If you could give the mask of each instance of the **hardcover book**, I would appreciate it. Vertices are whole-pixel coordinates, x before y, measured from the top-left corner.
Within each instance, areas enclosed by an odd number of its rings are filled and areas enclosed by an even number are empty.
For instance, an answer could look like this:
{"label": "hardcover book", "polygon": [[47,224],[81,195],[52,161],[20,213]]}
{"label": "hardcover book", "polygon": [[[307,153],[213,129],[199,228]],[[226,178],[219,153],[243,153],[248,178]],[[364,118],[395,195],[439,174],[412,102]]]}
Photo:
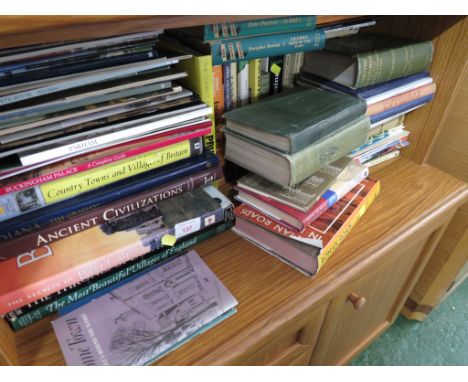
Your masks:
{"label": "hardcover book", "polygon": [[221,204],[231,204],[215,187],[209,186],[191,191],[157,203],[149,203],[147,207],[134,212],[124,209],[120,211],[117,218],[58,241],[44,244],[40,247],[10,259],[0,262],[0,315],[75,284],[82,282],[90,278],[161,247],[163,242],[163,238],[168,236],[175,240],[224,220],[224,209]]}
{"label": "hardcover book", "polygon": [[301,232],[294,231],[277,222],[266,215],[244,204],[234,209],[237,220],[235,231],[261,247],[268,252],[293,265],[309,276],[316,274],[366,211],[378,195],[380,188],[379,181],[365,179]]}
{"label": "hardcover book", "polygon": [[311,176],[322,167],[337,160],[367,141],[367,135],[370,125],[369,117],[362,115],[361,117],[342,127],[333,133],[308,146],[302,150],[290,155],[279,152],[259,143],[250,140],[228,130],[225,131],[226,141],[226,151],[225,158],[277,184],[284,186],[294,187]]}
{"label": "hardcover book", "polygon": [[289,17],[284,17],[264,19],[209,24],[202,26],[180,29],[181,33],[186,33],[196,37],[206,42],[222,39],[279,33],[303,30],[306,29],[314,29],[316,25],[316,16],[291,16]]}
{"label": "hardcover book", "polygon": [[[432,60],[433,50],[432,41],[421,42],[400,38],[375,34],[358,34],[327,40],[324,50],[320,52],[308,52],[305,56],[304,71],[324,78],[354,89],[368,86],[422,72],[428,69]],[[323,65],[324,60],[329,64]]]}
{"label": "hardcover book", "polygon": [[251,206],[283,224],[297,231],[301,231],[306,227],[311,224],[328,209],[349,192],[368,175],[368,169],[364,166],[351,161],[347,167],[337,176],[333,180],[328,189],[324,190],[316,201],[307,211],[303,212],[263,195],[238,187],[238,195],[236,195],[236,199]]}
{"label": "hardcover book", "polygon": [[353,96],[315,89],[308,89],[272,97],[255,104],[225,113],[227,131],[233,132],[280,151],[291,154],[295,153],[327,136],[332,134],[350,122],[365,114],[366,106],[364,101]]}
{"label": "hardcover book", "polygon": [[28,233],[24,232],[15,238],[4,242],[0,236],[0,260],[14,257],[39,247],[46,243],[49,244],[53,242],[58,241],[75,234],[113,220],[118,217],[117,211],[126,210],[134,212],[146,208],[149,204],[170,198],[175,196],[192,190],[200,186],[206,185],[222,177],[222,171],[220,167],[207,170],[188,177],[182,178],[155,188],[151,188],[135,195],[120,199],[108,204],[82,213],[63,221],[58,221],[51,224],[40,227]]}
{"label": "hardcover book", "polygon": [[166,165],[193,156],[201,154],[203,149],[200,138],[191,139],[156,149],[95,168],[44,183],[0,196],[0,221],[10,219],[31,210],[38,209],[45,206],[95,189]]}
{"label": "hardcover book", "polygon": [[238,189],[249,191],[253,193],[270,199],[304,212],[308,211],[312,206],[329,187],[334,181],[347,167],[351,162],[351,158],[343,157],[329,165],[325,166],[315,173],[309,178],[295,187],[287,187],[278,185],[254,173],[249,173],[238,180],[237,185]]}
{"label": "hardcover book", "polygon": [[161,266],[56,320],[52,324],[66,361],[68,365],[145,365],[163,356],[233,313],[238,302],[201,259],[195,251],[194,250]]}
{"label": "hardcover book", "polygon": [[82,304],[85,300],[95,299],[96,294],[103,294],[128,280],[128,279],[137,277],[142,272],[144,272],[161,263],[186,251],[199,243],[228,229],[232,228],[233,225],[232,206],[226,210],[226,221],[207,228],[194,234],[185,237],[173,246],[165,246],[154,252],[150,253],[105,273],[94,277],[83,283],[67,288],[17,309],[5,315],[5,318],[12,328],[17,331],[22,329],[73,304]]}
{"label": "hardcover book", "polygon": [[0,223],[0,243],[22,235],[33,232],[40,228],[50,224],[56,224],[79,214],[132,195],[134,195],[157,186],[189,176],[199,171],[204,171],[218,165],[218,158],[208,151],[204,151],[203,155],[192,157],[155,170],[149,171],[85,193],[75,197],[58,202],[42,208],[30,211],[15,218]]}

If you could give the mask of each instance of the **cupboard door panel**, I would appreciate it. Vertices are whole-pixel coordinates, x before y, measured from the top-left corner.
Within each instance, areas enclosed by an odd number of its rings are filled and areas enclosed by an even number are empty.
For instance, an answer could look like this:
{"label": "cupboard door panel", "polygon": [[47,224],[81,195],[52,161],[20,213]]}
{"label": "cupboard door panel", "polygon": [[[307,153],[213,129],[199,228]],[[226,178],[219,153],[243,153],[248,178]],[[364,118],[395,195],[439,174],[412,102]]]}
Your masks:
{"label": "cupboard door panel", "polygon": [[320,347],[312,359],[312,364],[338,365],[346,363],[389,326],[394,321],[409,290],[420,266],[420,259],[427,246],[432,247],[433,237],[438,236],[435,232],[431,237],[427,235],[411,243],[407,243],[406,248],[402,250],[398,249],[390,250],[386,257],[388,261],[384,264],[360,279],[348,285],[331,303],[329,317],[332,322],[326,329],[324,334],[325,338]]}

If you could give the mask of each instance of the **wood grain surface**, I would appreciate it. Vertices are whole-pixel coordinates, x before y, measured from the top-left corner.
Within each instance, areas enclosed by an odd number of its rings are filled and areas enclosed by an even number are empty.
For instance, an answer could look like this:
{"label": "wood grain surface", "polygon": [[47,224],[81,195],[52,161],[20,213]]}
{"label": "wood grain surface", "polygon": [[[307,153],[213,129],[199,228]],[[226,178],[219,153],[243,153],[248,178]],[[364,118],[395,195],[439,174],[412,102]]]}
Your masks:
{"label": "wood grain surface", "polygon": [[[241,364],[244,355],[256,349],[263,339],[270,337],[292,322],[315,313],[314,309],[345,290],[348,284],[365,275],[369,268],[389,260],[388,255],[397,246],[405,247],[407,243],[438,226],[446,214],[468,199],[468,189],[466,184],[455,178],[429,166],[420,166],[402,158],[398,158],[385,165],[376,166],[371,175],[381,181],[381,194],[317,276],[311,279],[303,275],[240,238],[230,231],[197,246],[197,250],[209,266],[239,301],[238,312],[219,325],[211,329],[157,362],[164,365],[203,364]],[[53,332],[49,331],[18,346],[19,362],[26,365],[63,364],[63,359]]]}
{"label": "wood grain surface", "polygon": [[[271,18],[279,16],[264,16],[232,15],[178,16],[174,15],[158,16],[125,16],[0,16],[0,49],[21,46],[83,39],[102,38],[115,35],[140,32],[161,29],[165,29],[232,21],[236,21],[250,19]],[[319,16],[316,23],[320,25],[355,18],[359,16],[325,16]]]}

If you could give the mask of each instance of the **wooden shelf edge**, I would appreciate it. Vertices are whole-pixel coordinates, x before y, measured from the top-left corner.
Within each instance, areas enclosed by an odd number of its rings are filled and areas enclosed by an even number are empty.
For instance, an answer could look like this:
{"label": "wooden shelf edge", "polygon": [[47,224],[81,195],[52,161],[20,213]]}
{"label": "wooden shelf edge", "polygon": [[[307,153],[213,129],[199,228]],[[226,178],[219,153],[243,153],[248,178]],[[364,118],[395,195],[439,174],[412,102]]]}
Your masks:
{"label": "wooden shelf edge", "polygon": [[[252,16],[224,15],[182,16],[170,15],[168,16],[0,16],[0,49],[38,44],[85,39],[103,38],[115,35],[141,32],[159,29],[166,29],[207,24],[218,22],[235,21],[250,19],[268,18],[279,17],[275,16],[256,15]],[[317,16],[317,24],[320,25],[360,17],[351,15],[343,16],[324,16]]]}

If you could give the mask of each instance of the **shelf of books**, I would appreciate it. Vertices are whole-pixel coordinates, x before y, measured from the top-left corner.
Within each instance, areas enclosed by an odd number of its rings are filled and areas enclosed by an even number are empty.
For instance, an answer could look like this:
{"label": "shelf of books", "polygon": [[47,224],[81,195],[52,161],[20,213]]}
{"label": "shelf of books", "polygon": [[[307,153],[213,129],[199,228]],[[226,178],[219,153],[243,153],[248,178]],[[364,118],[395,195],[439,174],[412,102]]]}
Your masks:
{"label": "shelf of books", "polygon": [[[286,309],[299,309],[295,301],[318,299],[333,290],[330,281],[336,273],[350,279],[360,263],[381,253],[377,249],[410,232],[405,229],[457,194],[460,200],[466,196],[464,185],[444,173],[397,157],[411,141],[403,117],[431,101],[437,88],[429,72],[433,51],[432,41],[412,41],[362,32],[379,21],[376,17],[340,18],[294,16],[249,20],[236,20],[193,26],[211,18],[179,19],[169,17],[155,29],[149,29],[156,17],[110,18],[105,22],[128,25],[112,36],[0,49],[0,312],[0,363],[91,365],[200,364],[232,364],[255,337],[255,331],[268,323],[271,332],[282,323],[270,320]],[[62,27],[83,28],[97,20],[76,18]],[[13,17],[2,29],[21,27]],[[53,17],[38,22],[55,24]]]}

